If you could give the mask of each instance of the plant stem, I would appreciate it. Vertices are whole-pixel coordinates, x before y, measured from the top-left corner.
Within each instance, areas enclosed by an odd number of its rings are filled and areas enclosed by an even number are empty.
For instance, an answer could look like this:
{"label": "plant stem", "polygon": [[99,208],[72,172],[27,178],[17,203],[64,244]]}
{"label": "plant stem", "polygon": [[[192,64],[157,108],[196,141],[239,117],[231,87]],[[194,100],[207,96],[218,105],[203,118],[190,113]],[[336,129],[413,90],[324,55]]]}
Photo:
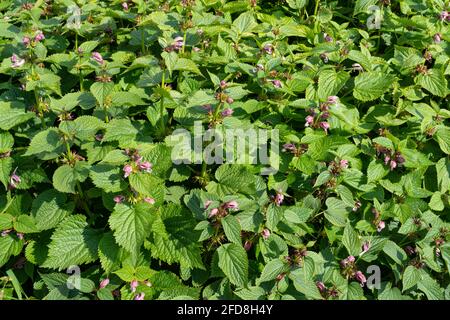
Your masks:
{"label": "plant stem", "polygon": [[[164,107],[164,94],[161,95],[160,106],[160,124],[162,133],[164,134],[165,130],[164,115],[165,108]],[[165,90],[165,68],[163,68],[162,78],[161,85],[161,89],[164,90]]]}
{"label": "plant stem", "polygon": [[79,198],[82,205],[85,211],[88,215],[92,223],[93,221],[94,223],[94,217],[92,213],[84,200],[84,195],[79,181],[76,182],[76,183],[79,195]]}
{"label": "plant stem", "polygon": [[145,55],[145,47],[144,34],[144,30],[145,29],[141,28],[141,47],[142,55]]}

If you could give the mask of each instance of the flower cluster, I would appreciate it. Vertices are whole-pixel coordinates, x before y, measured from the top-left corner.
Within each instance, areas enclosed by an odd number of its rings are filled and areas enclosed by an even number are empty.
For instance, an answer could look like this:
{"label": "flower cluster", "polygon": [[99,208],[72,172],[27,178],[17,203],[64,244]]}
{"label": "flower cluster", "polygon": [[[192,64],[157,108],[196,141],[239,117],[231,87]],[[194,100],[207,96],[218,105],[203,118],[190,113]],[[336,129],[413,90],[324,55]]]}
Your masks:
{"label": "flower cluster", "polygon": [[327,134],[330,127],[329,123],[327,121],[330,115],[328,111],[330,106],[338,103],[338,97],[334,96],[329,96],[326,102],[320,104],[319,111],[314,108],[309,109],[309,115],[305,119],[305,127],[320,128],[324,130]]}
{"label": "flower cluster", "polygon": [[359,282],[362,288],[364,285],[367,281],[365,276],[362,272],[357,269],[355,258],[354,256],[348,256],[348,257],[340,261],[340,264],[343,275],[348,279],[354,279]]}
{"label": "flower cluster", "polygon": [[237,211],[239,210],[239,206],[237,202],[238,201],[230,201],[223,203],[218,207],[213,208],[209,208],[213,202],[211,200],[207,200],[204,204],[204,209],[206,210],[210,209],[208,214],[208,218],[211,218],[215,217],[216,219],[225,217],[231,211]]}

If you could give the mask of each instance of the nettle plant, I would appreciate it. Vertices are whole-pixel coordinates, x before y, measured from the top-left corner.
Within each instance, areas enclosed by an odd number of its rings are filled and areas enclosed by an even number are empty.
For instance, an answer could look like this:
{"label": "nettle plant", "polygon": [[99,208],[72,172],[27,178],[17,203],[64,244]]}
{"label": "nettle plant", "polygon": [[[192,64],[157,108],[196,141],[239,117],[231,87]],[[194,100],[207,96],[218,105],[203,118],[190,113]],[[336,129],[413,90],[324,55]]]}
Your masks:
{"label": "nettle plant", "polygon": [[[450,140],[449,113],[450,3],[442,0],[364,1],[253,0],[111,1],[68,0],[36,1],[3,0],[0,4],[0,184],[0,299],[450,299],[450,204]],[[171,133],[180,128],[191,130],[199,120],[205,129],[277,129],[280,139],[277,173],[261,176],[259,163],[173,163]]]}

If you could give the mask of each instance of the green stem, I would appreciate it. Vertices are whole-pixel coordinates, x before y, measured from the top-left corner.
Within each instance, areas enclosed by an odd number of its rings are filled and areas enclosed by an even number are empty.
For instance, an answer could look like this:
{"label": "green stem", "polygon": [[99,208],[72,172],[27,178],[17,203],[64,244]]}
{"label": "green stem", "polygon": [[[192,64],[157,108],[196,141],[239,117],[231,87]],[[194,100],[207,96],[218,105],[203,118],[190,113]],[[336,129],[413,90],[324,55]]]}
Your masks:
{"label": "green stem", "polygon": [[[164,114],[165,109],[164,106],[164,93],[161,97],[160,104],[160,118],[161,124],[160,122],[162,133],[166,132],[165,131]],[[165,90],[165,69],[163,68],[162,78],[161,85],[161,89],[164,90]]]}
{"label": "green stem", "polygon": [[35,88],[34,92],[36,104],[36,106],[41,122],[42,127],[45,129],[46,129],[46,125],[43,113],[43,110],[41,110],[40,103],[40,101],[38,93],[36,89]]}
{"label": "green stem", "polygon": [[142,55],[145,55],[145,47],[144,34],[144,30],[145,29],[141,28],[141,47]]}
{"label": "green stem", "polygon": [[222,108],[223,102],[220,102],[215,111],[214,112],[214,118],[215,120],[218,116],[219,110]]}
{"label": "green stem", "polygon": [[80,201],[85,211],[88,215],[92,223],[93,221],[94,223],[94,216],[87,205],[84,199],[84,195],[79,181],[76,182],[76,183]]}

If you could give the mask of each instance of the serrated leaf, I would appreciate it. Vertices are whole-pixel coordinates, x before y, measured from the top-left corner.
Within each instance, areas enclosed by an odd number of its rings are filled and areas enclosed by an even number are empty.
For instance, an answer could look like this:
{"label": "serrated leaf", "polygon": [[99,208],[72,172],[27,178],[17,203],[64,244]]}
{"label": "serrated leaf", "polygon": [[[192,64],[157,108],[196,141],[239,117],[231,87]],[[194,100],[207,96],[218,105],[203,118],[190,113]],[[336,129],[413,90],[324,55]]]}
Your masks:
{"label": "serrated leaf", "polygon": [[235,244],[231,243],[229,244],[225,244],[221,246],[217,249],[219,259],[218,264],[220,268],[228,278],[230,282],[240,287],[246,287],[248,279],[248,260],[246,252],[242,246]]}
{"label": "serrated leaf", "polygon": [[353,92],[353,96],[357,99],[363,101],[371,101],[376,99],[382,96],[388,89],[391,85],[395,79],[393,75],[383,73],[379,72],[370,71],[368,72],[364,72],[358,75],[355,79],[355,87]]}

